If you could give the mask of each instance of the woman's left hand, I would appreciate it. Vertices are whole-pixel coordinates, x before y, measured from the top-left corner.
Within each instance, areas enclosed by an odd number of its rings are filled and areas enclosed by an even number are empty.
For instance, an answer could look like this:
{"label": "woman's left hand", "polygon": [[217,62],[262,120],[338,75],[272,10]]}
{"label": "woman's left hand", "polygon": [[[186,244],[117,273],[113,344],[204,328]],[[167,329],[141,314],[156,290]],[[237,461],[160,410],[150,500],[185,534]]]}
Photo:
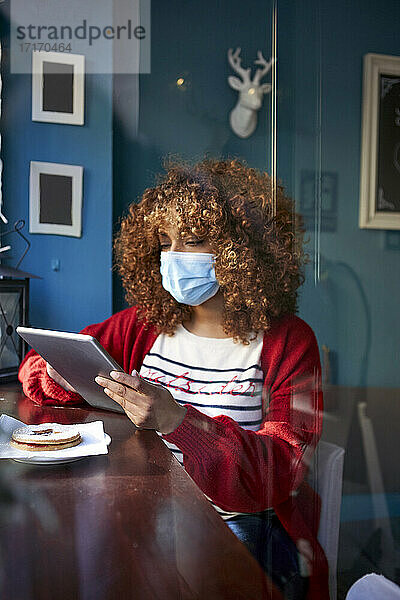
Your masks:
{"label": "woman's left hand", "polygon": [[129,375],[121,372],[111,371],[109,379],[99,376],[95,378],[96,383],[103,386],[105,393],[113,400],[120,404],[131,421],[140,429],[154,429],[163,434],[168,434],[175,430],[183,420],[187,409],[176,402],[170,392],[165,387],[147,382],[137,374]]}

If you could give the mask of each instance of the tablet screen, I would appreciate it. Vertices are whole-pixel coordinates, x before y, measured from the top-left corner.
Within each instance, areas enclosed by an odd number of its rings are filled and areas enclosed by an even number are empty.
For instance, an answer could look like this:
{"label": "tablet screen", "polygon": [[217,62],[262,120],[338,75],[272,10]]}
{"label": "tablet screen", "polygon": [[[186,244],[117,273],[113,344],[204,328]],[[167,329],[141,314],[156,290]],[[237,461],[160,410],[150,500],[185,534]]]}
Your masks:
{"label": "tablet screen", "polygon": [[106,395],[101,387],[94,380],[97,375],[110,378],[109,374],[111,370],[124,371],[121,367],[107,352],[96,339],[89,335],[24,327],[17,327],[16,332],[39,354],[91,405],[95,407],[124,413],[121,406]]}

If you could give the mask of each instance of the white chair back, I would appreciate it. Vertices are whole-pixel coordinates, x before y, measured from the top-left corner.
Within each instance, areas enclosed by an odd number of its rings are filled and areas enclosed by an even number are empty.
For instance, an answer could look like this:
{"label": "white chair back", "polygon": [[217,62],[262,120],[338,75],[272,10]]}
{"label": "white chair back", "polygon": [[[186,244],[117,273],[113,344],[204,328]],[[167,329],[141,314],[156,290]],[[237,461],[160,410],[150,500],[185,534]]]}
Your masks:
{"label": "white chair back", "polygon": [[332,443],[320,441],[310,466],[308,481],[321,498],[321,512],[318,539],[325,553],[329,567],[329,582],[330,600],[336,600],[337,594],[337,563],[342,489],[344,454],[344,449]]}
{"label": "white chair back", "polygon": [[354,583],[349,590],[346,596],[346,600],[400,600],[400,587],[390,580],[381,575],[374,573],[363,576]]}

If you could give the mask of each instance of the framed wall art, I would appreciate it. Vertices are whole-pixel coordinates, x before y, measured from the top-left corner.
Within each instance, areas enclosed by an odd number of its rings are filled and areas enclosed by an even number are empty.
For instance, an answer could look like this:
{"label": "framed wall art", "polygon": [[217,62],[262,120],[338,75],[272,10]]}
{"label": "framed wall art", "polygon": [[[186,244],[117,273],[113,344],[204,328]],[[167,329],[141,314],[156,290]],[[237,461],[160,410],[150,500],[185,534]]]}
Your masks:
{"label": "framed wall art", "polygon": [[375,54],[366,54],[364,60],[362,127],[359,219],[359,228],[390,229],[400,229],[400,70],[400,57]]}
{"label": "framed wall art", "polygon": [[54,234],[77,237],[81,237],[83,166],[54,163],[31,161],[30,166],[30,212],[29,229],[30,233]]}
{"label": "framed wall art", "polygon": [[53,123],[84,125],[84,55],[72,54],[58,52],[32,51],[32,120]]}

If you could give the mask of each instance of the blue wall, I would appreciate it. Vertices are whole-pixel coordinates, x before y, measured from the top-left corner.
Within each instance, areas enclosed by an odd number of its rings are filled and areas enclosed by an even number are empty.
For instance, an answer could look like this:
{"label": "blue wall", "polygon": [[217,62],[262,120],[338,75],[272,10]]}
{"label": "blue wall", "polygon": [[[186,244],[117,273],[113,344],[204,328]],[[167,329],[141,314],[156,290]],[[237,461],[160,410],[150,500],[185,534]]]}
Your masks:
{"label": "blue wall", "polygon": [[[9,74],[9,52],[6,46],[3,56],[3,94],[1,128],[3,139],[2,157],[4,162],[3,189],[4,211],[12,228],[14,221],[22,218],[26,221],[25,234],[31,242],[31,248],[20,268],[38,275],[43,279],[31,281],[30,317],[32,326],[77,331],[89,323],[101,321],[112,313],[111,241],[112,233],[112,75],[87,75],[85,83],[85,125],[79,126],[33,122],[31,118],[31,76],[27,74]],[[31,160],[83,165],[83,217],[81,238],[27,233],[29,225],[29,169]],[[12,245],[12,250],[3,256],[5,264],[15,265],[25,246],[14,234],[3,240]],[[2,43],[7,46],[8,21],[4,6],[2,14]],[[53,259],[60,259],[60,271],[53,271],[50,266]]]}
{"label": "blue wall", "polygon": [[[311,259],[301,297],[300,314],[314,329],[321,345],[326,344],[333,352],[333,381],[349,385],[400,386],[399,352],[400,324],[397,316],[400,293],[400,271],[399,250],[389,249],[388,241],[395,242],[400,249],[400,231],[366,230],[358,227],[363,55],[370,52],[383,54],[400,55],[400,39],[398,33],[400,18],[400,3],[396,0],[386,0],[382,3],[360,1],[355,2],[322,0],[302,3],[284,1],[279,3],[281,60],[280,69],[280,90],[284,100],[279,121],[280,159],[278,163],[284,180],[294,193],[300,210],[302,200],[301,179],[303,170],[329,171],[337,176],[337,222],[334,231],[321,230],[319,248],[321,254],[320,279],[311,254],[317,249],[315,231],[311,222],[309,250]],[[326,199],[322,195],[322,209]],[[284,143],[291,140],[289,147]]]}

